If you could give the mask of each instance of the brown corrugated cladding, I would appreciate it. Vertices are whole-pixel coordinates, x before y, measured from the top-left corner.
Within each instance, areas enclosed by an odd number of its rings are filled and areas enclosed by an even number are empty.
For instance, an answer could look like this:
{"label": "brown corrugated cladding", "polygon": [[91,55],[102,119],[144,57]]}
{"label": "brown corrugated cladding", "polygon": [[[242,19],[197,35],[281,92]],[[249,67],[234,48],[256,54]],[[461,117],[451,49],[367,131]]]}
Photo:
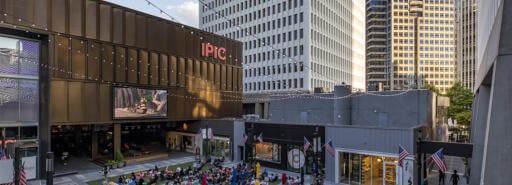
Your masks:
{"label": "brown corrugated cladding", "polygon": [[[170,94],[168,111],[169,118],[149,121],[177,121],[240,116],[242,111],[241,101],[234,101],[236,97],[241,97],[242,71],[241,67],[242,57],[242,43],[196,29],[102,1],[96,0],[0,0],[0,19],[4,24],[16,26],[16,29],[31,30],[50,35],[50,51],[53,55],[51,66],[50,120],[52,124],[82,124],[113,123],[112,114],[112,86],[135,86],[139,87],[168,89]],[[222,61],[214,57],[201,57],[201,43],[207,43],[226,48],[226,60]]]}

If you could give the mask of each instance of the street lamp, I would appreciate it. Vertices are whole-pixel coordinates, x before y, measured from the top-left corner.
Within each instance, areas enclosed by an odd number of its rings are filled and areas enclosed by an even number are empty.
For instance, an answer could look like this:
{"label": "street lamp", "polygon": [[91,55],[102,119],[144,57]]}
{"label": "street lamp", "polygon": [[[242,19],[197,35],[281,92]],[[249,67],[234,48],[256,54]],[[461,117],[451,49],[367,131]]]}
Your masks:
{"label": "street lamp", "polygon": [[415,70],[414,79],[416,87],[416,89],[419,89],[419,49],[418,34],[419,36],[418,21],[419,17],[422,17],[423,11],[423,1],[421,0],[412,0],[410,1],[409,2],[409,13],[415,16],[414,19],[414,32],[415,56]]}
{"label": "street lamp", "polygon": [[46,184],[49,185],[53,185],[53,181],[54,165],[54,156],[53,152],[47,152],[46,161],[46,179],[47,177]]}

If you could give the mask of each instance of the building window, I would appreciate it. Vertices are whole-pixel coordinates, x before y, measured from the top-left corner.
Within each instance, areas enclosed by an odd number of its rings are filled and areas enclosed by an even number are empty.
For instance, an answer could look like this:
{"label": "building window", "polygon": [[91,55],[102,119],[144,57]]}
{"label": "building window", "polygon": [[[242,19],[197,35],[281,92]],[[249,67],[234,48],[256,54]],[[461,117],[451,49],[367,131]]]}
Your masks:
{"label": "building window", "polygon": [[256,159],[260,160],[265,161],[280,163],[281,161],[281,145],[277,144],[264,142],[265,143],[258,143],[256,144],[254,150],[255,148]]}
{"label": "building window", "polygon": [[396,168],[396,158],[387,157],[374,155],[367,155],[354,153],[338,152],[339,160],[336,165],[336,168],[338,168],[338,183],[351,184],[396,184],[397,177]]}
{"label": "building window", "polygon": [[13,123],[17,122],[28,123],[37,123],[39,110],[39,89],[38,85],[39,67],[39,43],[37,42],[17,39],[4,37],[0,37],[0,67],[0,92],[5,95],[0,100],[0,121],[3,121]]}

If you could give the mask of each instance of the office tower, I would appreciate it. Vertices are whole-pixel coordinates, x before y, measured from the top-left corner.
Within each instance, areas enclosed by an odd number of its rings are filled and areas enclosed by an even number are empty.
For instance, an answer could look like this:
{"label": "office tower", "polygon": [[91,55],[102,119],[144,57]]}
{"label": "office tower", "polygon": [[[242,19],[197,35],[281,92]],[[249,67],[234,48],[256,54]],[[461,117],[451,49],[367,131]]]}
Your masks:
{"label": "office tower", "polygon": [[345,83],[361,90],[365,89],[364,74],[364,4],[363,0],[339,1],[305,0],[239,0],[235,1],[203,0],[200,4],[200,29],[229,37],[244,42],[244,93],[308,92],[317,87],[324,87],[332,90],[334,85]]}
{"label": "office tower", "polygon": [[[266,118],[268,111],[268,95],[278,93],[298,93],[311,92],[315,88],[320,87],[328,91],[333,89],[334,85],[341,84],[351,85],[355,89],[364,91],[365,87],[364,20],[365,14],[364,0],[325,1],[321,0],[234,0],[230,1],[220,0],[200,0],[200,29],[218,34],[244,42],[243,51],[244,81],[243,85],[244,99],[244,110],[251,109],[245,113],[254,112]],[[254,103],[255,106],[245,106]]]}
{"label": "office tower", "polygon": [[458,25],[457,42],[457,65],[458,79],[462,82],[463,86],[469,89],[474,90],[475,77],[476,43],[476,13],[477,9],[476,5],[476,0],[457,0],[457,21]]}
{"label": "office tower", "polygon": [[366,4],[367,8],[367,35],[366,42],[367,58],[368,90],[375,90],[380,89],[389,90],[412,89],[429,84],[436,86],[442,93],[452,86],[456,77],[455,25],[455,0],[391,0],[387,1],[381,0],[368,0]]}

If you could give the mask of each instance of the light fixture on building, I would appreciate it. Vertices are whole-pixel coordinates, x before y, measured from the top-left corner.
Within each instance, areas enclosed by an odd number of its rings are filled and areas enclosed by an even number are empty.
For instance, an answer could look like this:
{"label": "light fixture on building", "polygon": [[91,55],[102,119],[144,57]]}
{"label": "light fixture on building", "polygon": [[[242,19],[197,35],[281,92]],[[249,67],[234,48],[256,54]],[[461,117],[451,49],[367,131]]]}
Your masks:
{"label": "light fixture on building", "polygon": [[186,130],[184,131],[188,130],[188,125],[185,123],[183,123],[183,130]]}

